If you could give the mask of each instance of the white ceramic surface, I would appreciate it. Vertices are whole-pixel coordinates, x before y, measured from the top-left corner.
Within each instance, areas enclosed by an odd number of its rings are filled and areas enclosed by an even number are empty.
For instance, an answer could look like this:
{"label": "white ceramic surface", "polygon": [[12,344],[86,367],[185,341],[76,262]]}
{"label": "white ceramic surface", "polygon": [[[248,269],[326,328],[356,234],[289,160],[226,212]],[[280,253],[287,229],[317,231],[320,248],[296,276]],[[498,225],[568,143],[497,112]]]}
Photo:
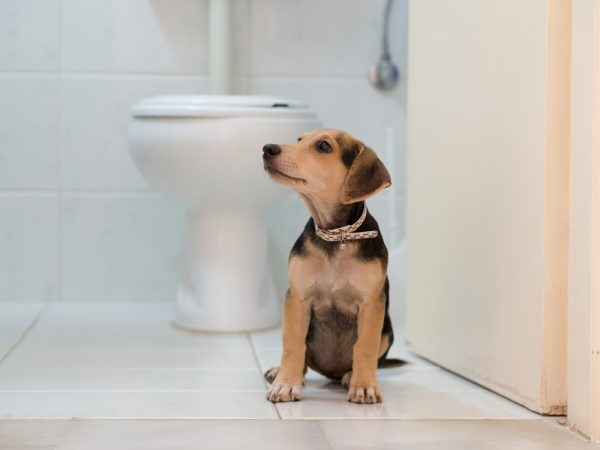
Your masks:
{"label": "white ceramic surface", "polygon": [[[286,99],[242,96],[190,97],[164,97],[141,102],[132,109],[133,117],[129,130],[129,142],[133,157],[141,172],[158,190],[171,196],[185,207],[188,215],[187,256],[177,296],[176,323],[187,330],[245,331],[272,327],[280,321],[280,298],[269,262],[267,209],[290,192],[272,182],[262,168],[262,148],[265,144],[293,142],[302,133],[319,127],[320,123],[310,108]],[[286,104],[291,107],[273,107]]]}

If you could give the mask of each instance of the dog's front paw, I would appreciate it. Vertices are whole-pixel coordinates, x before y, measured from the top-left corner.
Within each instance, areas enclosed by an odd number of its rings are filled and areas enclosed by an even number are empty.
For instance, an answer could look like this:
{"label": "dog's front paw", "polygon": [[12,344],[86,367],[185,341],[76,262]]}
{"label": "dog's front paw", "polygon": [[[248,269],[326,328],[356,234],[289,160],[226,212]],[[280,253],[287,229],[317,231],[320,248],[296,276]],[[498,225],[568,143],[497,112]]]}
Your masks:
{"label": "dog's front paw", "polygon": [[272,367],[265,372],[264,375],[265,380],[270,384],[272,384],[279,372],[280,368],[278,367]]}
{"label": "dog's front paw", "polygon": [[372,382],[366,382],[364,383],[351,381],[349,386],[348,399],[352,403],[371,404],[382,402],[382,393],[377,381],[373,380]]}
{"label": "dog's front paw", "polygon": [[269,387],[266,398],[273,403],[282,402],[287,402],[301,400],[302,381],[301,380],[297,382],[284,379],[280,380],[276,378]]}

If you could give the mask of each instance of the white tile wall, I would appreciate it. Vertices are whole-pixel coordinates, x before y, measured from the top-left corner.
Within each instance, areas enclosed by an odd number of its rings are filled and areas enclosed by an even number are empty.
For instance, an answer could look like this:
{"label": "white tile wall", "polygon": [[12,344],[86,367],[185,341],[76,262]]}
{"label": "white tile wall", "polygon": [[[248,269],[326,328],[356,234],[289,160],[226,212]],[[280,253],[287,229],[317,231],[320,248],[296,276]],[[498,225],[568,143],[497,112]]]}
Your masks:
{"label": "white tile wall", "polygon": [[[0,231],[0,301],[172,301],[175,292],[184,232],[183,212],[178,206],[155,195],[133,165],[127,150],[126,135],[129,105],[148,95],[207,92],[207,0],[4,0],[0,2]],[[382,225],[388,245],[400,241],[403,235],[405,82],[389,94],[376,91],[366,82],[365,71],[378,58],[384,0],[366,2],[359,0],[235,0],[234,27],[236,86],[239,93],[283,95],[305,99],[318,109],[325,125],[349,130],[376,149],[392,173],[394,186],[369,204]],[[392,54],[406,74],[406,0],[396,0],[391,20]]]}
{"label": "white tile wall", "polygon": [[174,301],[175,289],[179,276],[182,253],[182,237],[184,230],[183,213],[180,208],[156,194],[85,194],[66,194],[63,199],[61,212],[62,228],[62,261],[62,298],[66,301],[94,301],[98,302],[115,301]]}
{"label": "white tile wall", "polygon": [[0,5],[0,70],[20,71],[27,70],[56,70],[59,66],[59,8],[60,0],[1,0]]}
{"label": "white tile wall", "polygon": [[62,165],[62,187],[72,189],[92,189],[96,190],[109,189],[125,190],[138,189],[152,189],[136,168],[127,148],[127,128],[130,115],[129,108],[142,98],[164,94],[206,93],[206,79],[198,77],[166,78],[96,76],[92,77],[64,76],[63,80]]}
{"label": "white tile wall", "polygon": [[176,73],[197,74],[207,72],[207,42],[206,38],[207,16],[207,5],[206,1],[190,0],[85,0],[62,0],[62,68],[71,71],[98,72],[123,72],[171,74]]}
{"label": "white tile wall", "polygon": [[56,300],[59,294],[58,277],[59,250],[58,237],[59,232],[58,207],[58,196],[54,193],[35,195],[21,193],[10,195],[0,195],[0,299],[6,301],[27,301],[34,302]]}
{"label": "white tile wall", "polygon": [[52,189],[58,187],[60,138],[59,129],[60,122],[58,114],[60,98],[59,88],[61,83],[56,75],[44,76],[0,76],[0,189]]}
{"label": "white tile wall", "polygon": [[252,73],[258,75],[285,75],[314,77],[319,75],[364,76],[367,66],[364,64],[378,56],[381,36],[382,3],[380,0],[368,2],[361,0],[330,1],[312,0],[296,1],[292,0],[253,0],[251,8],[251,33]]}

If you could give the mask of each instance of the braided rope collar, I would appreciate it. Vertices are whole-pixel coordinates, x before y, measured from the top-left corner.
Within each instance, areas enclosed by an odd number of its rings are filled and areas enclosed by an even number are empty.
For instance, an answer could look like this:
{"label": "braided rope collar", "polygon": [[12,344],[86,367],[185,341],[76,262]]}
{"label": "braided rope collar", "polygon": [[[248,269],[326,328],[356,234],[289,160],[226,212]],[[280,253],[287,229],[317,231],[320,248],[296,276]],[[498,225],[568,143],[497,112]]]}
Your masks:
{"label": "braided rope collar", "polygon": [[374,238],[379,235],[378,231],[371,231],[355,232],[363,223],[367,214],[367,208],[365,204],[362,214],[359,219],[353,224],[329,230],[320,229],[315,222],[315,233],[322,239],[329,242],[340,242],[340,248],[345,248],[346,246],[345,240],[356,240]]}

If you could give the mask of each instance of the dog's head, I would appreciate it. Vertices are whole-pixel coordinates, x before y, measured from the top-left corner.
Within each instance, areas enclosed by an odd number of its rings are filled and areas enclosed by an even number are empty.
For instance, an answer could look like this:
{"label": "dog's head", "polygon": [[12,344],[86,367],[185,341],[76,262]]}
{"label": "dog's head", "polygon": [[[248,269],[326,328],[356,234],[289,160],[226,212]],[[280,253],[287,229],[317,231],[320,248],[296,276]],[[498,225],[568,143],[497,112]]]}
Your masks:
{"label": "dog's head", "polygon": [[364,200],[392,184],[388,171],[373,150],[348,133],[342,131],[327,129],[320,129],[300,136],[296,144],[268,144],[263,147],[263,157],[264,167],[273,181],[283,184],[302,194],[315,194],[328,193],[337,196],[341,204],[348,204]]}

